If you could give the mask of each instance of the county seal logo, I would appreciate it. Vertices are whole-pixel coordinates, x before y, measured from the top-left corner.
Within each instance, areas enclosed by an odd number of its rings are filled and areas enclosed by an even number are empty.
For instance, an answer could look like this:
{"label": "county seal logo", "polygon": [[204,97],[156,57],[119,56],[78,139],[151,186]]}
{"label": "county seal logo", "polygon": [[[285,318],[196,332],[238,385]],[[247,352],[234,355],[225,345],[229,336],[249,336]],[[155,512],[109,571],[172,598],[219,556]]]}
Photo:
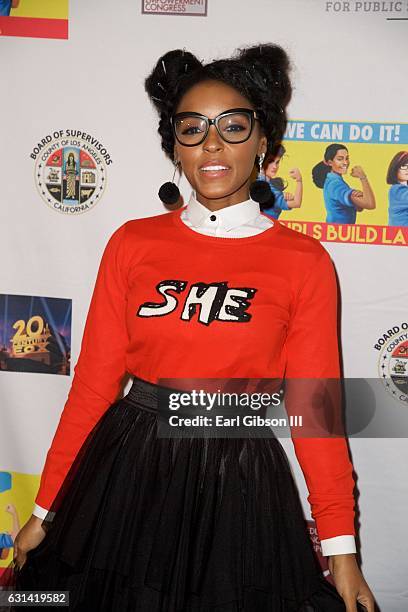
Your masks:
{"label": "county seal logo", "polygon": [[408,323],[403,321],[400,325],[396,325],[383,333],[374,346],[375,349],[379,351],[378,369],[380,378],[381,378],[386,389],[396,400],[404,403],[408,403]]}
{"label": "county seal logo", "polygon": [[106,186],[106,167],[112,163],[112,159],[106,149],[99,140],[84,132],[76,130],[59,130],[43,138],[33,149],[31,156],[35,161],[35,180],[40,195],[46,204],[60,213],[71,215],[80,214],[88,211],[96,205],[102,197]]}

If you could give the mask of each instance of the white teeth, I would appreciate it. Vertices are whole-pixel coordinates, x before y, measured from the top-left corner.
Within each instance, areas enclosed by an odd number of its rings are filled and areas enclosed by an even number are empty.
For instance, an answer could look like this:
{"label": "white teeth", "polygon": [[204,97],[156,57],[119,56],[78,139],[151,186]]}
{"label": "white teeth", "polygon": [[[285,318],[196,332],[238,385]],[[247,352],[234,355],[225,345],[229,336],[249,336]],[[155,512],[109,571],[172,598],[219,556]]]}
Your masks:
{"label": "white teeth", "polygon": [[215,171],[222,170],[226,170],[229,168],[222,166],[207,166],[200,169],[203,171]]}

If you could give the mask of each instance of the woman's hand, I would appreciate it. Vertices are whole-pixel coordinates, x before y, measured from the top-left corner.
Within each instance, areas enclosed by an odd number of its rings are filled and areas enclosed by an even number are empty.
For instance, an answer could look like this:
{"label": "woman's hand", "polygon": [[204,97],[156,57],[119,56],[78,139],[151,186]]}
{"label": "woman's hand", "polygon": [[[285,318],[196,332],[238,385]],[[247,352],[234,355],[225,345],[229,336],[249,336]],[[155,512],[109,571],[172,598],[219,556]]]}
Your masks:
{"label": "woman's hand", "polygon": [[298,181],[301,181],[302,179],[302,175],[300,169],[296,167],[289,170],[289,176],[294,179]]}
{"label": "woman's hand", "polygon": [[351,176],[355,177],[356,178],[362,179],[366,178],[366,175],[362,167],[360,166],[354,166],[351,171]]}
{"label": "woman's hand", "polygon": [[45,537],[46,531],[41,527],[42,519],[31,514],[30,518],[26,523],[19,531],[14,541],[14,548],[13,559],[18,569],[21,569],[25,562],[28,551],[37,547]]}
{"label": "woman's hand", "polygon": [[354,553],[347,554],[335,555],[329,557],[328,562],[329,569],[335,583],[336,589],[345,602],[346,608],[346,612],[357,612],[356,601],[365,606],[367,612],[374,612],[374,597],[359,568]]}
{"label": "woman's hand", "polygon": [[292,193],[288,192],[283,192],[283,196],[285,201],[293,201],[294,199],[294,195]]}

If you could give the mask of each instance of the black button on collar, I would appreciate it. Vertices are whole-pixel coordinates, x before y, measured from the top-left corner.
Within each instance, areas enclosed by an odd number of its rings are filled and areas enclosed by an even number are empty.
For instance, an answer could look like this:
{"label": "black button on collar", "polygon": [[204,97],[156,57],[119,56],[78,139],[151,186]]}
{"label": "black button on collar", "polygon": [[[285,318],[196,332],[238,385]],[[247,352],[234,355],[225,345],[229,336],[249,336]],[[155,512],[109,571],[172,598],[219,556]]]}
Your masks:
{"label": "black button on collar", "polygon": [[212,214],[210,217],[211,222],[212,221],[215,221],[216,219],[216,215]]}

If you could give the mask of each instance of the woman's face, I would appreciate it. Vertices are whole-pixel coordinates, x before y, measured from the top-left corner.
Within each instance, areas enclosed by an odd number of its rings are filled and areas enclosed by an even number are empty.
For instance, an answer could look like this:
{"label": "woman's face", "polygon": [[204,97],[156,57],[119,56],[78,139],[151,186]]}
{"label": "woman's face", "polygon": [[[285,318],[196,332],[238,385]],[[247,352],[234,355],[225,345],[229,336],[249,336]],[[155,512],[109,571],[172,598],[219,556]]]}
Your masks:
{"label": "woman's face", "polygon": [[[262,133],[259,122],[254,120],[254,126],[250,137],[246,142],[235,144],[225,142],[218,133],[214,125],[210,126],[206,139],[199,145],[190,147],[182,145],[176,141],[174,150],[175,158],[179,160],[183,171],[187,179],[196,192],[198,201],[210,209],[215,210],[244,201],[249,197],[250,176],[254,166],[255,157],[266,151],[267,139]],[[232,87],[218,81],[208,80],[197,84],[187,91],[181,100],[175,112],[198,112],[212,119],[223,112],[233,108],[243,108],[254,109],[249,101]],[[226,167],[226,171],[218,172],[210,172],[202,169],[204,165],[209,163]]]}
{"label": "woman's face", "polygon": [[408,160],[401,166],[400,166],[397,172],[397,178],[399,182],[407,183],[408,179]]}
{"label": "woman's face", "polygon": [[281,157],[277,156],[268,164],[265,171],[265,175],[269,178],[275,178],[279,169],[280,161],[281,161]]}
{"label": "woman's face", "polygon": [[350,164],[349,155],[348,151],[345,149],[339,149],[333,159],[327,162],[331,167],[332,171],[338,174],[345,174]]}

